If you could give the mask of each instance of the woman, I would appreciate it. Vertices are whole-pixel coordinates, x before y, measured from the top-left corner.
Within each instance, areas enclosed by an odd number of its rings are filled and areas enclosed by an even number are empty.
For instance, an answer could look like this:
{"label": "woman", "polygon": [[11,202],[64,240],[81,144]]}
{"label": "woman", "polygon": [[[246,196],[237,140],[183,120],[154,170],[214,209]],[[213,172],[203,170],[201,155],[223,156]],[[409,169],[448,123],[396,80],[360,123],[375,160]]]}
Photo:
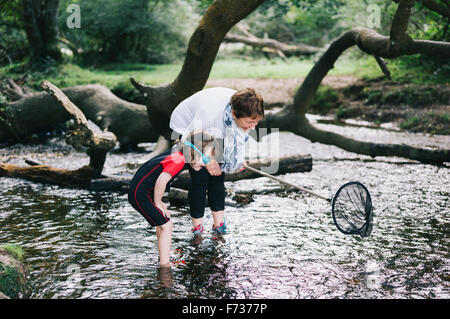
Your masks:
{"label": "woman", "polygon": [[197,171],[189,169],[192,182],[189,192],[190,213],[193,225],[192,232],[196,235],[200,235],[204,232],[203,219],[205,207],[206,194],[208,190],[208,202],[212,211],[213,219],[213,231],[219,234],[227,233],[224,218],[224,205],[225,199],[224,174],[244,169],[244,144],[249,138],[248,134],[250,130],[255,128],[258,123],[264,117],[263,98],[251,88],[238,91],[220,87],[206,89],[198,92],[180,103],[171,114],[170,127],[174,132],[172,139],[177,139],[180,135],[184,137],[191,131],[196,129],[203,130],[222,140],[222,145],[216,146],[216,160],[212,160],[203,168]]}

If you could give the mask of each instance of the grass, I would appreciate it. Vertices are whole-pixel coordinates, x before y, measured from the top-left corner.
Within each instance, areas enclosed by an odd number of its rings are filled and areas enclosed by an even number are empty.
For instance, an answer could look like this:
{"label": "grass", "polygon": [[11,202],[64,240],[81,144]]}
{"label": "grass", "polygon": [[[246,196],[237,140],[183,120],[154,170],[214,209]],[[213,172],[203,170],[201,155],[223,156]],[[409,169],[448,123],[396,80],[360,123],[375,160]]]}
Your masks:
{"label": "grass", "polygon": [[450,113],[437,114],[432,111],[427,113],[419,116],[412,116],[406,119],[399,124],[400,128],[414,132],[426,132],[434,134],[450,135]]}
{"label": "grass", "polygon": [[[38,90],[40,80],[46,79],[60,87],[65,87],[85,84],[98,83],[112,88],[121,82],[129,82],[129,78],[133,77],[138,81],[153,85],[158,85],[172,82],[181,70],[182,64],[166,64],[160,65],[138,64],[114,64],[106,65],[101,68],[83,68],[75,64],[68,63],[53,68],[45,73],[33,73],[31,79],[31,85]],[[301,60],[292,58],[285,61],[280,59],[259,59],[250,61],[238,59],[221,59],[215,62],[211,71],[209,79],[244,78],[271,78],[276,79],[305,77],[314,65],[314,60]],[[335,68],[330,71],[329,75],[345,75],[368,76],[380,75],[375,63],[368,60],[357,60],[355,61],[344,61],[336,63]],[[0,77],[19,77],[27,71],[24,63],[0,68]]]}
{"label": "grass", "polygon": [[[172,82],[181,70],[182,63],[157,65],[124,63],[104,65],[100,68],[84,68],[75,64],[67,63],[49,69],[46,73],[32,73],[29,85],[40,91],[39,83],[42,79],[46,79],[60,87],[66,87],[78,85],[96,83],[104,85],[112,89],[120,83],[125,83],[128,87],[130,77],[134,77],[137,81],[152,85],[158,85]],[[212,68],[209,79],[245,78],[280,79],[306,77],[316,61],[311,58],[306,59],[292,58],[285,60],[277,58],[272,59],[258,58],[253,60],[234,58],[218,58]],[[339,58],[334,67],[328,74],[337,76],[342,75],[351,75],[362,78],[370,79],[379,77],[383,75],[374,59],[366,56],[362,58],[349,53]],[[406,67],[402,61],[393,60],[388,63],[394,81],[413,83],[446,83],[441,79],[435,77],[431,74],[427,75],[420,67]],[[10,66],[0,67],[0,78],[8,77],[17,78],[24,74],[27,70],[26,61]]]}
{"label": "grass", "polygon": [[20,246],[13,244],[9,244],[5,245],[0,245],[0,249],[4,249],[13,255],[17,260],[22,261],[23,261],[24,252],[22,248]]}

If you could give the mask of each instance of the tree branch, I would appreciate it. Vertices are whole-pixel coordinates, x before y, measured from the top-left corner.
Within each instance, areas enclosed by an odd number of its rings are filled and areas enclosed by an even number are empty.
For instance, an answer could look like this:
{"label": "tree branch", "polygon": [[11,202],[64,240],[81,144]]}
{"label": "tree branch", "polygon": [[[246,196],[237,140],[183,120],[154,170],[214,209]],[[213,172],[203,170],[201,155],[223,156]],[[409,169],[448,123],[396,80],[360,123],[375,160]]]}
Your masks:
{"label": "tree branch", "polygon": [[421,2],[423,6],[437,13],[450,19],[450,5],[447,1],[447,3],[444,2],[441,6],[441,4],[435,1],[431,0],[419,0],[419,2]]}
{"label": "tree branch", "polygon": [[411,8],[412,8],[414,4],[414,0],[400,0],[395,14],[391,24],[390,41],[390,46],[391,46],[390,50],[400,50],[404,46],[406,42],[410,40],[406,33],[411,12]]}
{"label": "tree branch", "polygon": [[232,34],[227,34],[224,40],[227,42],[237,43],[241,43],[257,48],[270,48],[276,53],[281,56],[302,55],[313,54],[318,52],[322,50],[321,48],[307,45],[305,44],[298,44],[294,45],[281,42],[274,39],[266,38],[259,38],[249,32],[248,29],[238,24],[236,26],[240,32],[244,33],[244,35]]}
{"label": "tree branch", "polygon": [[383,73],[384,73],[389,80],[392,80],[390,71],[389,70],[387,67],[386,63],[385,63],[384,59],[378,56],[374,56]]}

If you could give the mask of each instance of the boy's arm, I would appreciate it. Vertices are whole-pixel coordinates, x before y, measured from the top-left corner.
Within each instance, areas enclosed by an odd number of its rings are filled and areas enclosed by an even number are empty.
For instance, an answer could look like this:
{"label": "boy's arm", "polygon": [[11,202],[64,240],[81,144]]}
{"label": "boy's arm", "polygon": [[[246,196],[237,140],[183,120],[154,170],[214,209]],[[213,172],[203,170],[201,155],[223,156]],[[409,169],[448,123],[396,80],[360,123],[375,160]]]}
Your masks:
{"label": "boy's arm", "polygon": [[168,217],[170,217],[170,213],[167,209],[165,205],[162,201],[162,198],[167,184],[170,180],[172,177],[169,173],[165,172],[162,172],[156,181],[154,191],[154,201],[156,206]]}

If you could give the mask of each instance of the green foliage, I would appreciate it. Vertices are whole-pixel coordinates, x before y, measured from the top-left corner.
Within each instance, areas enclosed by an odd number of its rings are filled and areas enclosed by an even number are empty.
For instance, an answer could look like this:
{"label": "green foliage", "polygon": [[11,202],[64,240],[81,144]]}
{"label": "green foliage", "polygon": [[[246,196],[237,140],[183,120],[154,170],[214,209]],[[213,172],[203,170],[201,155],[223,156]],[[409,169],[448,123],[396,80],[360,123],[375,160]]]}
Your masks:
{"label": "green foliage", "polygon": [[365,93],[367,97],[366,100],[367,105],[379,104],[400,105],[409,105],[413,107],[420,107],[429,106],[436,103],[446,104],[450,97],[448,94],[440,93],[432,87],[423,87],[412,86],[396,89],[392,89],[386,92],[377,89],[366,91]]}
{"label": "green foliage", "polygon": [[[117,66],[124,63],[123,72],[129,72],[133,64],[139,67],[145,64],[165,64],[180,63],[185,55],[188,40],[205,10],[213,0],[131,0],[127,1],[113,0],[92,1],[88,0],[60,0],[59,24],[60,36],[68,40],[76,47],[83,50],[83,54],[75,55],[75,61],[68,58],[64,62],[77,63],[81,65],[101,67],[106,71],[112,71],[109,67],[114,64],[115,71],[122,72]],[[347,29],[357,26],[368,27],[369,5],[375,5],[379,7],[381,15],[381,25],[374,27],[377,32],[388,35],[393,16],[397,6],[394,1],[376,0],[266,0],[251,14],[244,20],[249,26],[251,32],[260,37],[267,36],[284,42],[295,43],[305,43],[318,46],[325,46]],[[0,66],[10,64],[10,72],[27,71],[26,64],[22,64],[28,54],[28,46],[20,17],[20,0],[0,1],[0,44],[7,49],[0,49]],[[450,76],[450,64],[446,61],[419,55],[401,57],[387,62],[395,81],[418,83],[447,83]],[[449,41],[450,29],[446,19],[426,8],[416,1],[411,17],[408,32],[413,38],[434,40]],[[330,74],[349,74],[351,69],[355,76],[377,77],[381,74],[373,59],[355,47],[344,53],[336,63],[347,66],[331,70]],[[80,5],[81,15],[81,29],[69,29],[65,22],[69,15],[66,11],[67,6],[74,3]],[[274,68],[277,64],[283,69],[279,72],[275,71],[266,72],[272,65],[260,72],[260,66],[252,66],[266,77],[273,75],[277,77],[294,77],[293,65],[290,70],[285,70],[285,65],[275,61]],[[250,59],[261,56],[246,48],[234,56],[238,59]],[[228,72],[224,72],[224,77],[241,76],[248,72],[230,67]],[[61,70],[50,60],[45,60],[41,69]],[[223,59],[230,60],[230,52],[219,52],[216,64]],[[80,81],[76,77],[81,72],[75,71],[75,79],[64,79],[66,83]],[[303,67],[297,70],[299,76],[303,76],[304,71]],[[70,72],[63,75],[71,77]],[[151,81],[161,82],[159,78]],[[172,79],[172,75],[164,77]],[[354,52],[350,57],[348,52]],[[249,64],[244,64],[247,69]],[[304,63],[309,65],[311,61]]]}
{"label": "green foliage", "polygon": [[20,0],[11,0],[5,1],[0,2],[0,25],[9,27],[19,29],[23,27],[22,22],[20,16]]}
{"label": "green foliage", "polygon": [[267,36],[283,42],[292,43],[304,43],[317,46],[324,46],[333,38],[337,36],[341,31],[337,24],[335,16],[343,2],[337,0],[311,1],[302,1],[272,0],[263,2],[250,16],[245,19],[249,26],[252,33],[260,37]]}
{"label": "green foliage", "polygon": [[291,6],[289,10],[284,17],[283,21],[290,26],[289,29],[295,37],[295,42],[300,42],[318,46],[325,46],[333,39],[341,34],[343,30],[341,26],[339,26],[337,16],[338,13],[343,4],[343,1],[325,0],[327,1],[309,1],[301,2],[296,6]]}
{"label": "green foliage", "polygon": [[[364,27],[371,27],[380,34],[389,35],[393,17],[397,8],[397,4],[393,1],[377,0],[357,0],[359,1],[345,0],[345,6],[340,7],[337,17],[340,25],[345,29],[349,29],[357,26]],[[432,57],[416,54],[417,55],[403,56],[388,61],[388,66],[395,80],[397,81],[419,83],[446,83],[450,77],[450,65],[448,59]],[[423,7],[420,1],[416,1],[410,17],[407,32],[413,39],[424,40],[445,41],[450,42],[450,33],[449,20],[427,8]],[[368,9],[370,5],[378,7],[380,11],[380,26],[375,26],[370,25],[370,16],[373,12]],[[365,57],[366,55],[360,52],[359,57]]]}
{"label": "green foliage", "polygon": [[20,17],[20,4],[19,0],[13,0],[9,1],[0,2],[0,66],[20,61],[28,55],[28,45]]}
{"label": "green foliage", "polygon": [[417,116],[414,116],[410,117],[401,123],[399,124],[400,128],[404,129],[408,129],[410,130],[417,126],[421,121],[419,117]]}
{"label": "green foliage", "polygon": [[406,130],[414,132],[426,132],[434,134],[450,135],[450,113],[444,113],[438,114],[432,111],[427,113],[420,116],[412,116],[403,121],[399,125],[399,127]]}
{"label": "green foliage", "polygon": [[331,109],[337,108],[341,106],[341,102],[337,93],[336,90],[328,86],[320,85],[310,105],[310,109],[313,113],[317,113],[323,115],[327,114]]}
{"label": "green foliage", "polygon": [[65,10],[72,0],[62,0],[60,7],[60,29],[66,38],[76,46],[84,51],[81,57],[81,62],[85,64],[102,64],[116,62],[165,63],[175,61],[181,57],[186,49],[188,39],[193,30],[198,17],[187,2],[179,0],[161,1],[137,0],[124,1],[116,0],[91,1],[87,0],[79,0],[81,19],[81,28],[69,29],[66,24],[66,19],[68,15]]}

